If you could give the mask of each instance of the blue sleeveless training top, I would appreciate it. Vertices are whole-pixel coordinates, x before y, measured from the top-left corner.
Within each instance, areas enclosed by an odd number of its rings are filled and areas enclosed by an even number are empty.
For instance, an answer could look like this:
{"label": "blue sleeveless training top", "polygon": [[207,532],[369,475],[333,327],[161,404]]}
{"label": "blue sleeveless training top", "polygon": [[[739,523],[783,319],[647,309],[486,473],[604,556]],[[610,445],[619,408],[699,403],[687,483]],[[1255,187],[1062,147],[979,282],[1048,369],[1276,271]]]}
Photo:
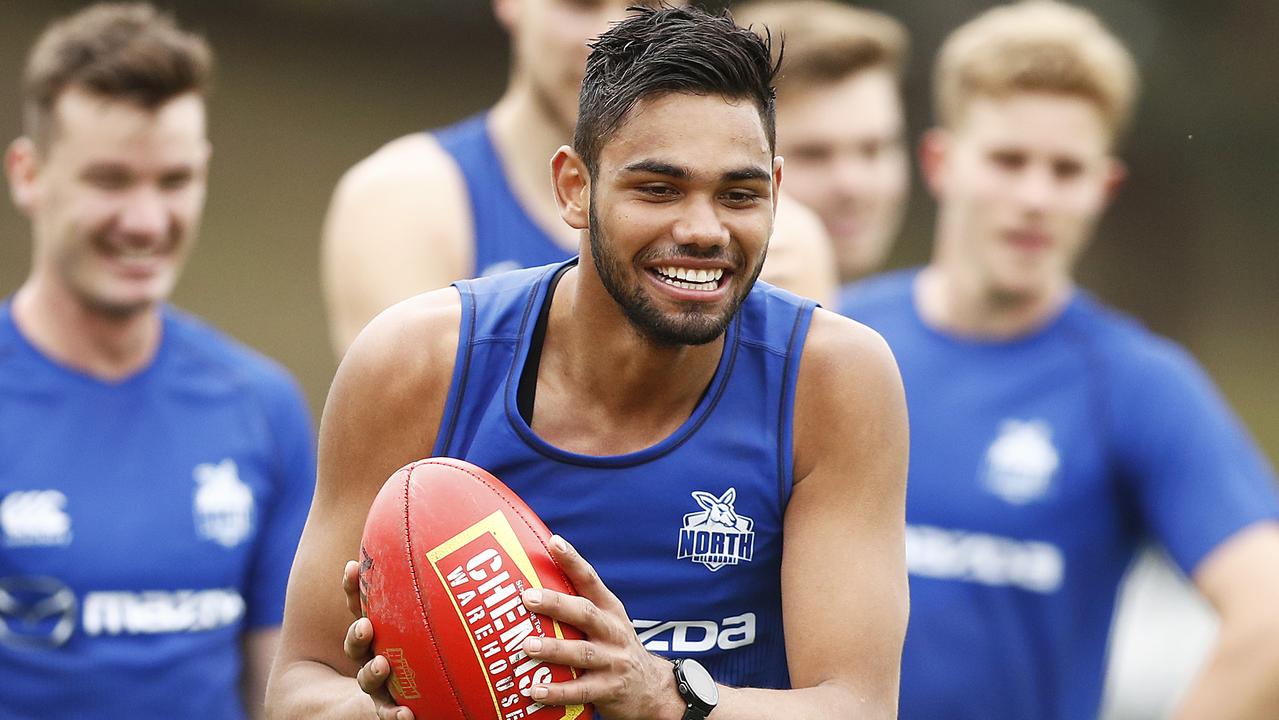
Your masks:
{"label": "blue sleeveless training top", "polygon": [[535,436],[517,409],[517,385],[531,346],[535,323],[559,264],[454,284],[462,297],[462,324],[454,376],[434,454],[462,458],[490,471],[517,492],[548,525],[576,547],[623,602],[646,648],[669,657],[697,657],[719,682],[735,686],[789,688],[781,614],[780,575],[783,518],[792,486],[792,407],[800,357],[814,304],[759,282],[727,329],[722,357],[712,381],[690,417],[669,437],[646,449],[621,456],[586,456],[560,450]]}
{"label": "blue sleeveless training top", "polygon": [[510,187],[503,167],[487,128],[488,114],[483,113],[432,133],[440,146],[454,158],[464,176],[471,205],[475,244],[475,262],[471,276],[483,277],[511,270],[559,262],[568,258],[572,253],[559,246],[547,233],[530,218]]}

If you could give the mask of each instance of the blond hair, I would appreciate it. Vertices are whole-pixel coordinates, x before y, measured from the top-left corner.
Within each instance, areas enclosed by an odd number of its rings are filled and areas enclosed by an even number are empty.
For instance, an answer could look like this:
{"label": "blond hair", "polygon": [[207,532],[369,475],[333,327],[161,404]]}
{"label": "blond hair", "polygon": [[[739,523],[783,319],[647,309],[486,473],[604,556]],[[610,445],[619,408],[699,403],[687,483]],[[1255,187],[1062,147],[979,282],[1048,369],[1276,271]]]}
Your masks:
{"label": "blond hair", "polygon": [[171,18],[145,3],[119,4],[100,3],[51,24],[36,42],[28,57],[24,74],[22,107],[25,133],[39,145],[47,144],[53,132],[52,111],[63,91],[75,87],[112,99],[124,100],[150,110],[183,93],[206,92],[213,70],[213,55],[203,37],[181,30]]}
{"label": "blond hair", "polygon": [[1122,133],[1130,119],[1139,83],[1135,62],[1128,50],[1091,12],[1053,0],[1025,0],[987,11],[954,31],[942,46],[935,68],[934,86],[937,111],[942,126],[955,127],[972,99],[981,96],[998,98],[1021,92],[1047,92],[1081,97],[1095,104],[1115,137]]}
{"label": "blond hair", "polygon": [[790,88],[804,89],[833,83],[866,70],[884,68],[900,79],[907,56],[909,43],[907,32],[899,22],[888,15],[827,0],[765,0],[747,3],[733,10],[734,19],[761,34],[770,33],[775,37],[781,36],[785,44],[781,73],[777,81],[779,92],[785,93]]}

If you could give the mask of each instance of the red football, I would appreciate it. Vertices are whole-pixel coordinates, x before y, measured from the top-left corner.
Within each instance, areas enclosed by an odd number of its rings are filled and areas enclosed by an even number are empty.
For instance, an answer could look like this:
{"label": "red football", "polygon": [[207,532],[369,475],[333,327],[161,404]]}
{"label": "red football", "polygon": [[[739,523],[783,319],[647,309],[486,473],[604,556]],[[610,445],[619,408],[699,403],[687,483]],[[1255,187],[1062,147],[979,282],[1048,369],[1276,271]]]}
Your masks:
{"label": "red football", "polygon": [[589,706],[542,706],[520,692],[535,683],[567,681],[577,676],[577,670],[528,658],[520,649],[527,636],[582,638],[576,629],[528,611],[520,600],[521,590],[535,586],[575,594],[574,588],[548,552],[549,530],[518,496],[488,472],[466,462],[449,458],[433,458],[410,463],[390,477],[372,504],[362,535],[360,579],[362,607],[374,625],[374,650],[388,659],[392,668],[391,691],[398,703],[408,707],[422,720],[520,720],[531,715],[538,720],[566,720],[589,715]]}

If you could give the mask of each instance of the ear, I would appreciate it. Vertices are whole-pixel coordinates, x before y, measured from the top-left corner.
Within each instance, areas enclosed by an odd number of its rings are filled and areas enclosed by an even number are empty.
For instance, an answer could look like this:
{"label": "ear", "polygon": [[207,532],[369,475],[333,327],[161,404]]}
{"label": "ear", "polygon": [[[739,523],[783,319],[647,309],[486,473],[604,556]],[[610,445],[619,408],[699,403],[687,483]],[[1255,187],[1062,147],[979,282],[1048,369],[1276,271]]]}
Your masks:
{"label": "ear", "polygon": [[1104,200],[1106,204],[1112,202],[1125,182],[1128,176],[1128,171],[1125,163],[1117,158],[1111,157],[1108,161],[1109,166],[1107,172],[1107,176],[1104,191]]}
{"label": "ear", "polygon": [[5,171],[8,179],[12,202],[26,214],[30,214],[34,206],[38,201],[38,179],[40,171],[40,157],[33,141],[26,137],[19,137],[8,146],[4,158]]}
{"label": "ear", "polygon": [[513,35],[519,19],[520,13],[520,0],[493,0],[493,12],[498,22],[508,34]]}
{"label": "ear", "polygon": [[943,191],[945,172],[951,146],[951,135],[943,128],[934,128],[927,131],[921,139],[919,147],[919,160],[921,173],[931,193],[936,197]]}
{"label": "ear", "polygon": [[777,207],[780,196],[780,191],[782,184],[784,160],[783,156],[775,156],[773,162],[773,215],[776,216]]}
{"label": "ear", "polygon": [[562,146],[552,158],[551,165],[556,201],[562,219],[570,226],[579,230],[588,229],[589,219],[590,178],[584,162],[570,146]]}

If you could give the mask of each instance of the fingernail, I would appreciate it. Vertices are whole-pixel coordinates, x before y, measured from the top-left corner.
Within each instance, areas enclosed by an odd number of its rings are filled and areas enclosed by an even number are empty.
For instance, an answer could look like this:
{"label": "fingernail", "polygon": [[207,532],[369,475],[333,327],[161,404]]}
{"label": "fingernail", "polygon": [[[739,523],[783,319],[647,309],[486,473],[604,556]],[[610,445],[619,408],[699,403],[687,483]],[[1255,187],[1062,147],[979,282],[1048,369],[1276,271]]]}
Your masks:
{"label": "fingernail", "polygon": [[566,541],[560,536],[557,534],[551,536],[551,544],[556,550],[562,553],[567,552],[568,548]]}
{"label": "fingernail", "polygon": [[531,691],[531,696],[535,699],[543,699],[547,697],[549,693],[548,689],[544,686],[534,686]]}
{"label": "fingernail", "polygon": [[542,600],[542,591],[538,588],[529,588],[531,589],[525,590],[522,597],[525,604],[539,604]]}
{"label": "fingernail", "polygon": [[525,650],[529,652],[537,652],[541,650],[543,645],[542,639],[538,637],[530,637],[525,642]]}

